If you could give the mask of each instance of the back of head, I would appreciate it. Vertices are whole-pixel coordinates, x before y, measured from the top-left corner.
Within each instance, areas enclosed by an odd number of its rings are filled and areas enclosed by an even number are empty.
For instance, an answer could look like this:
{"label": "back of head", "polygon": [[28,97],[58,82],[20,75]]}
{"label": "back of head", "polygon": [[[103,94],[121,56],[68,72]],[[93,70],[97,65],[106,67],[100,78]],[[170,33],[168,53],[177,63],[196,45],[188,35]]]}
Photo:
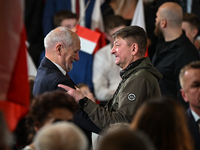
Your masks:
{"label": "back of head", "polygon": [[198,29],[200,24],[199,18],[193,13],[184,13],[183,16],[183,20],[184,22],[188,22],[191,26],[193,28]]}
{"label": "back of head", "polygon": [[128,26],[119,30],[113,34],[113,38],[116,39],[117,37],[121,37],[122,39],[126,40],[128,45],[130,45],[134,43],[137,43],[139,49],[139,53],[143,56],[144,56],[146,51],[147,45],[147,35],[143,28],[142,28],[138,26]]}
{"label": "back of head", "polygon": [[12,142],[12,138],[11,134],[8,129],[5,121],[3,117],[3,115],[0,111],[0,149],[3,150],[9,150],[9,147],[10,149],[12,143],[10,142]]}
{"label": "back of head", "polygon": [[35,150],[86,150],[88,147],[88,142],[86,137],[84,134],[75,124],[67,122],[58,122],[44,127],[37,133],[35,138],[34,139]]}
{"label": "back of head", "polygon": [[137,130],[131,131],[130,129],[126,128],[120,128],[122,129],[115,130],[111,132],[109,132],[103,136],[102,137],[99,142],[97,148],[97,150],[154,150],[154,147],[147,136],[143,133]]}
{"label": "back of head", "polygon": [[70,10],[60,10],[62,11],[58,11],[54,16],[54,26],[57,27],[61,25],[61,22],[65,19],[76,19],[77,21],[78,17],[77,14],[72,13]]}
{"label": "back of head", "polygon": [[105,32],[108,34],[109,34],[109,31],[121,26],[126,26],[126,22],[124,18],[122,16],[118,15],[110,15],[106,17],[104,23]]}
{"label": "back of head", "polygon": [[163,4],[159,7],[159,10],[161,18],[168,20],[167,21],[167,26],[173,28],[181,28],[182,20],[183,16],[183,12],[181,6],[178,4],[174,2],[167,2]]}
{"label": "back of head", "polygon": [[34,123],[37,122],[38,124],[37,123],[38,128],[42,127],[49,116],[50,113],[55,109],[63,108],[68,110],[73,113],[75,113],[76,112],[78,108],[78,104],[75,102],[74,98],[63,91],[52,91],[50,92],[46,92],[40,95],[38,95],[34,98],[29,111],[28,118],[30,121]]}
{"label": "back of head", "polygon": [[159,99],[154,99],[144,103],[138,110],[131,124],[131,128],[134,129],[139,129],[145,132],[151,139],[158,150],[181,150],[183,149],[192,150],[192,144],[191,137],[189,133],[184,113],[185,111],[183,107],[174,99],[166,98],[163,98]]}

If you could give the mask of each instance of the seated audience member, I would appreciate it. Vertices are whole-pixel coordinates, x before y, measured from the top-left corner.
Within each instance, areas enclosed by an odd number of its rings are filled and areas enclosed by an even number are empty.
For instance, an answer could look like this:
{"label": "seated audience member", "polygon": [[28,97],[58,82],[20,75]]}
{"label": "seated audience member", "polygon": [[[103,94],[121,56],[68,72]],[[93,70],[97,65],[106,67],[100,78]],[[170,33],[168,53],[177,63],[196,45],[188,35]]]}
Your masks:
{"label": "seated audience member", "polygon": [[105,134],[104,136],[103,134],[101,139],[100,139],[96,150],[155,150],[155,149],[152,143],[148,137],[142,132],[138,130],[131,131],[130,129],[126,128],[118,128],[118,130],[114,130]]}
{"label": "seated audience member", "polygon": [[12,145],[12,136],[8,129],[7,125],[4,119],[2,112],[0,112],[0,150],[10,150]]}
{"label": "seated audience member", "polygon": [[[183,16],[182,28],[185,32],[186,35],[193,44],[195,44],[195,39],[198,33],[199,29],[200,22],[198,17],[195,14],[191,13],[185,13]],[[197,50],[198,49],[200,48],[196,46]]]}
{"label": "seated audience member", "polygon": [[181,90],[182,96],[187,103],[189,103],[189,107],[187,111],[186,110],[186,115],[188,119],[188,124],[190,131],[191,135],[192,135],[195,146],[195,150],[200,150],[200,102],[199,98],[200,92],[199,87],[200,89],[200,61],[194,61],[182,68],[179,77],[182,89]]}
{"label": "seated audience member", "polygon": [[193,150],[193,142],[187,126],[186,119],[185,115],[184,114],[185,108],[184,110],[183,106],[173,99],[167,98],[162,98],[160,99],[156,99],[150,100],[144,103],[138,110],[130,126],[131,129],[138,129],[142,131],[148,135],[154,144],[157,150]]}
{"label": "seated audience member", "polygon": [[[51,92],[46,92],[40,95],[37,95],[33,100],[30,109],[30,111],[27,116],[27,121],[30,125],[30,128],[34,128],[34,129],[36,133],[39,129],[48,124],[59,121],[73,121],[73,114],[78,110],[78,106],[73,97],[62,91],[53,91]],[[27,146],[22,150],[30,150],[34,149],[34,146],[32,142],[31,144]]]}
{"label": "seated audience member", "polygon": [[111,15],[106,18],[106,19],[104,23],[105,32],[105,36],[106,38],[110,43],[97,51],[94,56],[93,65],[93,75],[92,79],[94,87],[94,91],[96,99],[100,101],[100,104],[104,105],[108,102],[107,101],[111,99],[121,79],[120,74],[120,67],[115,65],[115,56],[111,54],[111,48],[112,50],[114,39],[113,41],[112,34],[114,33],[118,30],[125,27],[126,26],[126,22],[125,21],[121,16],[117,15]]}
{"label": "seated audience member", "polygon": [[44,127],[37,133],[34,139],[35,150],[87,150],[88,146],[88,142],[86,137],[84,134],[75,124],[67,122],[61,121],[63,122],[58,122]]}
{"label": "seated audience member", "polygon": [[93,101],[96,102],[95,98],[93,94],[90,90],[88,85],[84,83],[79,83],[77,86],[82,92],[84,95]]}

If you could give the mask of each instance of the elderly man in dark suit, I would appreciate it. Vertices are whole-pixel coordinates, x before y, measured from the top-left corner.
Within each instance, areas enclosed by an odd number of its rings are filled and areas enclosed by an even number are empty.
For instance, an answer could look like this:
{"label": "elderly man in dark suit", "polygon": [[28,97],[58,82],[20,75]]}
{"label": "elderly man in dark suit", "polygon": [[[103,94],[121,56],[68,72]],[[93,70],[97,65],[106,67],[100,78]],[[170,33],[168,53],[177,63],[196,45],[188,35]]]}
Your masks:
{"label": "elderly man in dark suit", "polygon": [[[44,40],[45,52],[45,56],[41,62],[41,63],[38,69],[34,84],[33,90],[33,94],[34,96],[40,94],[41,94],[47,91],[52,91],[60,89],[61,90],[58,86],[58,84],[62,84],[70,86],[70,87],[75,89],[76,85],[75,84],[70,78],[67,73],[72,70],[73,66],[73,62],[77,61],[79,60],[80,40],[78,36],[75,32],[73,32],[65,27],[58,27],[48,33]],[[83,111],[77,111],[79,112],[75,114],[74,118],[74,122],[81,127],[83,127],[87,130],[86,133],[87,133],[89,138],[90,138],[90,134],[88,131],[92,131],[97,133],[99,132],[99,128],[94,125]]]}
{"label": "elderly man in dark suit", "polygon": [[194,61],[182,68],[181,73],[180,71],[179,77],[182,89],[181,90],[182,97],[183,97],[185,101],[189,103],[189,107],[186,113],[186,114],[188,118],[188,124],[192,137],[193,135],[194,140],[195,150],[200,150],[200,61]]}

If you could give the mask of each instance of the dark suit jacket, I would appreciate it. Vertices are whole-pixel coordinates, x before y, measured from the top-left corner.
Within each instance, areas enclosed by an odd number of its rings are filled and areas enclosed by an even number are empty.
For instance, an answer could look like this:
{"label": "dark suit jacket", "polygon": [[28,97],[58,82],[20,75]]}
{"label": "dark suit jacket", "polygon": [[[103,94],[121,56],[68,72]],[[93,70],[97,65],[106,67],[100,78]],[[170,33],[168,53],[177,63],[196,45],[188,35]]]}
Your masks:
{"label": "dark suit jacket", "polygon": [[192,114],[190,108],[186,111],[186,113],[188,120],[188,126],[191,134],[193,138],[195,149],[196,150],[200,150],[200,134],[199,132],[197,123],[196,123]]}
{"label": "dark suit jacket", "polygon": [[93,55],[87,53],[80,50],[79,53],[79,61],[74,62],[73,64],[73,68],[69,73],[70,78],[76,83],[74,84],[84,83],[88,85],[91,91],[92,92],[93,92],[93,88],[92,75],[93,56]]}
{"label": "dark suit jacket", "polygon": [[[74,88],[75,83],[68,77],[64,75],[63,74],[57,67],[57,66],[48,59],[45,57],[44,57],[38,69],[36,78],[35,79],[33,90],[33,94],[35,97],[35,95],[43,93],[47,91],[52,91],[57,90],[59,89],[58,84],[63,84],[71,87]],[[74,122],[81,127],[89,131],[96,132],[94,133],[99,133],[100,129],[90,120],[85,112],[80,110],[74,117]]]}
{"label": "dark suit jacket", "polygon": [[71,79],[66,76],[58,69],[56,65],[51,62],[50,60],[45,57],[44,57],[38,69],[36,78],[35,78],[33,90],[33,94],[34,96],[45,92],[48,91],[53,91],[59,89],[58,84],[62,84],[67,85],[73,88],[75,88],[74,85],[75,85]]}

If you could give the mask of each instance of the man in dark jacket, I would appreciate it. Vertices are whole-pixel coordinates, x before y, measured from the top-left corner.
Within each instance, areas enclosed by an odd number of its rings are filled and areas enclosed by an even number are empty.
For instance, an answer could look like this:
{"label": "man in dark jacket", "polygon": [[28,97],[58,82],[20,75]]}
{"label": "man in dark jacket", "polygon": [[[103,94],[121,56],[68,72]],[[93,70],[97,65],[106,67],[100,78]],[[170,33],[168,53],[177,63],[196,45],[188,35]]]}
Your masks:
{"label": "man in dark jacket", "polygon": [[156,14],[157,18],[156,19],[156,27],[154,31],[156,35],[156,36],[160,37],[156,50],[156,51],[152,59],[152,63],[158,70],[163,76],[162,80],[159,83],[162,95],[172,97],[176,99],[186,107],[188,107],[185,103],[181,96],[180,91],[180,84],[178,78],[179,73],[182,67],[191,62],[191,61],[198,60],[200,59],[197,49],[195,47],[186,36],[184,32],[182,30],[182,22],[183,14],[181,6],[176,3],[170,2],[166,2],[160,6]]}
{"label": "man in dark jacket", "polygon": [[189,107],[186,113],[186,114],[188,118],[188,126],[190,130],[194,142],[195,150],[200,150],[200,101],[199,97],[200,93],[200,61],[194,61],[182,68],[180,73],[179,76],[181,87],[182,87],[181,92],[183,99],[184,97],[185,102],[187,102],[189,103]]}
{"label": "man in dark jacket", "polygon": [[[73,32],[65,27],[57,27],[48,34],[47,35],[44,40],[45,50],[45,56],[41,62],[41,63],[38,69],[34,84],[33,90],[33,94],[34,96],[48,91],[63,90],[58,87],[58,84],[62,84],[70,86],[70,87],[75,89],[75,84],[70,78],[67,73],[72,70],[73,66],[73,62],[79,60],[80,40],[78,36],[75,32]],[[91,139],[91,133],[87,131],[91,130],[94,132],[98,133],[99,132],[99,128],[94,125],[92,121],[87,117],[87,114],[82,111],[77,111],[79,112],[74,115],[74,122],[81,127],[83,126],[88,130],[84,132],[88,135],[90,141]]]}
{"label": "man in dark jacket", "polygon": [[115,55],[115,64],[119,66],[122,70],[120,73],[122,79],[117,89],[112,98],[105,107],[101,107],[90,100],[83,95],[77,87],[75,90],[67,86],[58,85],[68,91],[69,94],[73,96],[78,102],[83,111],[87,113],[89,117],[94,123],[97,126],[101,129],[103,129],[111,124],[122,122],[130,123],[140,105],[145,101],[151,98],[160,97],[161,95],[159,86],[158,82],[163,76],[155,69],[151,63],[149,58],[144,57],[146,51],[147,41],[147,36],[145,32],[141,27],[135,26],[130,26],[119,30],[113,34],[114,41],[114,45],[112,49],[111,53]]}

